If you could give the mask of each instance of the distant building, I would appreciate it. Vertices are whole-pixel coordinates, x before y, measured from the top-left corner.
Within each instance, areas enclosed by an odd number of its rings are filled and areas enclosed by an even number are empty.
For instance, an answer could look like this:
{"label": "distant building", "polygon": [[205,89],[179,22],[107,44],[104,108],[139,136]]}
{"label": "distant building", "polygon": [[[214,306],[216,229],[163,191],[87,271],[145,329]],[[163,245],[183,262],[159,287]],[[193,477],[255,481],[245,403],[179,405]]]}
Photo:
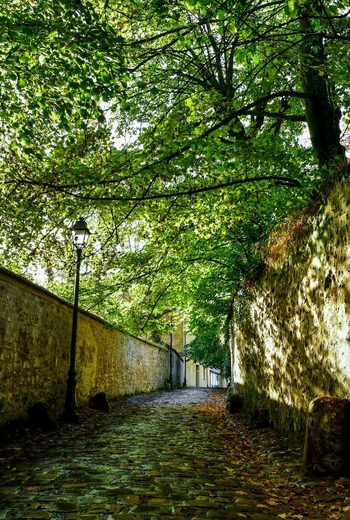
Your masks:
{"label": "distant building", "polygon": [[219,370],[211,368],[209,369],[210,377],[210,387],[218,387],[227,386],[227,384],[223,385],[223,379],[224,379],[221,375],[220,370]]}
{"label": "distant building", "polygon": [[[227,380],[220,375],[220,370],[212,368],[207,368],[190,360],[186,360],[185,366],[185,374],[186,386],[193,387],[227,387]],[[184,362],[185,359],[182,353],[184,346],[196,337],[186,334],[183,321],[176,328],[173,334],[173,348],[183,357]]]}

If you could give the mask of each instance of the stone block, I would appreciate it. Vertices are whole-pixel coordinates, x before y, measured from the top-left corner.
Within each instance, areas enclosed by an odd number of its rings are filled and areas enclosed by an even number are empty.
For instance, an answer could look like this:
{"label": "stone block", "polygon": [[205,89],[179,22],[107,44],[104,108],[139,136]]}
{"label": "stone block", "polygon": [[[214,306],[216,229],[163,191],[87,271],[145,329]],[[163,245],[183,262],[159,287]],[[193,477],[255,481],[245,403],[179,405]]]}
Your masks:
{"label": "stone block", "polygon": [[322,397],[311,401],[308,418],[304,449],[303,468],[305,474],[341,474],[349,472],[350,468],[350,401],[347,399],[328,397]]}
{"label": "stone block", "polygon": [[38,402],[28,408],[28,421],[29,425],[35,428],[40,428],[44,430],[52,431],[57,429],[57,424],[51,418],[48,414],[45,404],[40,402]]}
{"label": "stone block", "polygon": [[91,408],[105,412],[110,412],[110,406],[106,396],[105,392],[100,392],[90,399],[90,408]]}
{"label": "stone block", "polygon": [[237,413],[242,409],[243,405],[243,401],[241,397],[237,394],[231,394],[227,399],[227,406],[229,413],[234,414],[232,413]]}

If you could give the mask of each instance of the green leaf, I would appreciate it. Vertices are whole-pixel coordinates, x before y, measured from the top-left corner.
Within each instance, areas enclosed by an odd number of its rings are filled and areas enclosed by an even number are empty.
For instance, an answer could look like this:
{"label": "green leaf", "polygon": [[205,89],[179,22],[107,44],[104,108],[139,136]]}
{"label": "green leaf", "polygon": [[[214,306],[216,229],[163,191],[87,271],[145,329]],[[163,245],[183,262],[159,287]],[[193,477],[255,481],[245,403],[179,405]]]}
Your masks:
{"label": "green leaf", "polygon": [[23,88],[28,84],[26,79],[22,77],[23,78],[19,78],[17,84],[18,88]]}
{"label": "green leaf", "polygon": [[225,20],[227,16],[227,12],[223,9],[220,9],[217,14],[217,18],[220,20]]}

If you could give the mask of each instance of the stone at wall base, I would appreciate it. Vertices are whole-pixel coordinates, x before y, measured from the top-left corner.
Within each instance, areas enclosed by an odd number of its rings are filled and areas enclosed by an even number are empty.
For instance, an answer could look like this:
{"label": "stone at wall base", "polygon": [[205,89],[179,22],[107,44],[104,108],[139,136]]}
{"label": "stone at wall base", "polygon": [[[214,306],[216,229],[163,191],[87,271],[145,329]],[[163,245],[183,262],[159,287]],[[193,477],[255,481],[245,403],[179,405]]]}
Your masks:
{"label": "stone at wall base", "polygon": [[227,398],[227,408],[229,412],[229,413],[234,414],[232,413],[237,413],[242,410],[243,405],[243,401],[241,397],[237,394],[233,394],[228,397]]}
{"label": "stone at wall base", "polygon": [[106,396],[105,392],[101,392],[90,398],[90,408],[105,412],[110,412],[110,406]]}
{"label": "stone at wall base", "polygon": [[315,475],[334,474],[347,474],[350,470],[350,401],[346,399],[327,397],[323,397],[315,399],[311,402],[308,417],[304,449],[303,466],[303,470],[305,474]]}
{"label": "stone at wall base", "polygon": [[48,414],[45,404],[40,402],[38,402],[28,408],[28,421],[29,425],[35,428],[40,428],[48,431],[52,431],[57,429],[57,425],[55,422]]}

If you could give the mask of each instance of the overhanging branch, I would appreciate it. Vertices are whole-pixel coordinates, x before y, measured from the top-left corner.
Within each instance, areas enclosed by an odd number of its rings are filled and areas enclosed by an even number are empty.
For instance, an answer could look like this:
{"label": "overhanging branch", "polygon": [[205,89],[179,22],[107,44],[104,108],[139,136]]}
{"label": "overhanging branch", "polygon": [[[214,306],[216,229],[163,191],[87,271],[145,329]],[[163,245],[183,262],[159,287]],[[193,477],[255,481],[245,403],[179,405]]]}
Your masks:
{"label": "overhanging branch", "polygon": [[283,185],[289,187],[301,187],[301,183],[297,180],[292,178],[273,175],[268,176],[260,176],[235,180],[220,184],[187,190],[167,193],[160,193],[152,195],[143,196],[127,197],[112,196],[106,197],[100,197],[80,194],[69,192],[64,192],[70,195],[77,198],[89,200],[104,201],[142,201],[162,199],[166,199],[174,197],[178,197],[187,195],[189,196],[225,188],[231,186],[259,182],[270,181],[274,181],[279,185]]}

